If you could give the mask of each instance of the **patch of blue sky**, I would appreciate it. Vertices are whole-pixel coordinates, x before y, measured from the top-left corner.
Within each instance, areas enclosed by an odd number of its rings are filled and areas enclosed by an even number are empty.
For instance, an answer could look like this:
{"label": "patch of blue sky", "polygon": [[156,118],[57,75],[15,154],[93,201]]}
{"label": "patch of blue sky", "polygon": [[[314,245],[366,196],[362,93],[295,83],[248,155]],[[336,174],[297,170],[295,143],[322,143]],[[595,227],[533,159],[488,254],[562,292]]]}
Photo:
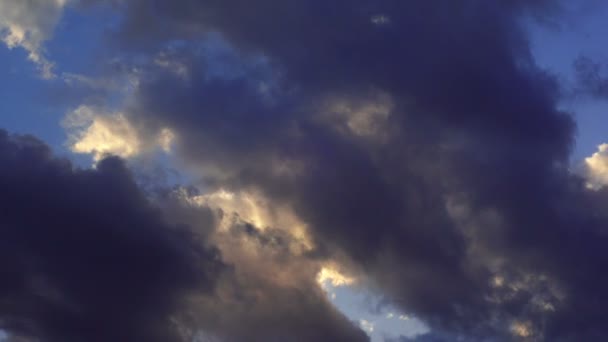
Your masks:
{"label": "patch of blue sky", "polygon": [[[604,42],[608,34],[608,26],[604,20],[608,15],[608,3],[596,1],[588,6],[583,6],[583,2],[574,1],[566,4],[573,12],[573,19],[567,19],[560,26],[546,25],[529,25],[530,36],[532,51],[538,65],[558,76],[563,84],[567,87],[575,87],[575,74],[573,64],[576,59],[582,56],[586,56],[605,65],[608,63],[608,45]],[[597,145],[608,141],[608,102],[600,100],[582,97],[584,98],[565,98],[560,105],[564,110],[573,113],[578,127],[576,143],[571,159],[575,163],[596,151]]]}
{"label": "patch of blue sky", "polygon": [[[60,109],[48,105],[44,100],[51,88],[51,84],[39,77],[38,72],[34,64],[27,60],[27,53],[18,47],[10,50],[5,46],[0,45],[0,60],[4,66],[0,71],[0,94],[2,94],[2,101],[0,101],[0,127],[12,132],[22,134],[32,134],[55,146],[62,143],[63,132],[59,129],[57,120],[60,116]],[[58,129],[50,129],[55,126]]]}
{"label": "patch of blue sky", "polygon": [[356,285],[344,286],[334,286],[328,281],[323,284],[329,298],[338,310],[358,325],[369,335],[372,342],[382,342],[388,339],[395,339],[402,336],[407,337],[412,337],[429,332],[429,328],[420,320],[409,314],[403,312],[394,306],[386,303],[380,295]]}

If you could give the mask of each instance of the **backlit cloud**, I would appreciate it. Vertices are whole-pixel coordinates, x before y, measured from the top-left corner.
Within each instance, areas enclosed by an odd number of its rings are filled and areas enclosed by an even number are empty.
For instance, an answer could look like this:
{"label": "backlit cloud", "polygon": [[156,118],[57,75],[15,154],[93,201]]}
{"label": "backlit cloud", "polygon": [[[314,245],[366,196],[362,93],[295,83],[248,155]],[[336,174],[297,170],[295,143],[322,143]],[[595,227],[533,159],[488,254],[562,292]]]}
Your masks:
{"label": "backlit cloud", "polygon": [[[74,9],[78,22],[102,9],[111,20],[102,29],[99,53],[75,72],[62,74],[69,98],[92,93],[71,103],[85,104],[69,112],[64,121],[70,151],[92,156],[96,167],[82,170],[55,156],[37,138],[0,134],[0,201],[0,274],[18,274],[0,289],[0,298],[13,305],[0,305],[0,330],[46,341],[95,340],[91,327],[103,324],[101,340],[191,341],[197,338],[231,341],[362,341],[383,339],[455,341],[547,340],[608,341],[604,307],[608,306],[607,192],[598,188],[608,182],[608,144],[584,161],[586,182],[569,168],[577,131],[573,114],[562,111],[559,81],[534,60],[527,24],[560,20],[562,11],[555,1],[406,0],[293,0],[196,0],[82,0]],[[64,1],[2,2],[3,43],[27,50],[32,60],[45,70],[44,46],[66,5]],[[159,168],[185,172],[184,183],[169,186],[124,160],[159,161]],[[578,70],[598,97],[606,83],[596,64],[583,63]],[[344,301],[358,292],[364,305],[349,310]]]}
{"label": "backlit cloud", "polygon": [[68,132],[69,137],[68,144],[69,148],[75,153],[90,154],[96,162],[109,155],[118,156],[124,158],[131,158],[139,155],[144,152],[150,151],[160,147],[166,154],[170,152],[175,136],[172,131],[166,128],[161,129],[156,136],[147,141],[145,136],[141,135],[124,114],[119,112],[115,113],[106,113],[93,107],[85,106],[80,106],[66,116],[63,123]]}
{"label": "backlit cloud", "polygon": [[331,287],[339,287],[353,285],[356,281],[356,279],[345,275],[336,270],[336,268],[324,266],[319,272],[316,277],[317,281],[322,287],[327,289],[327,285],[331,285]]}
{"label": "backlit cloud", "polygon": [[596,190],[604,186],[608,185],[608,144],[602,144],[598,146],[598,151],[591,156],[586,158],[584,161],[583,170],[583,175],[587,180],[588,187]]}

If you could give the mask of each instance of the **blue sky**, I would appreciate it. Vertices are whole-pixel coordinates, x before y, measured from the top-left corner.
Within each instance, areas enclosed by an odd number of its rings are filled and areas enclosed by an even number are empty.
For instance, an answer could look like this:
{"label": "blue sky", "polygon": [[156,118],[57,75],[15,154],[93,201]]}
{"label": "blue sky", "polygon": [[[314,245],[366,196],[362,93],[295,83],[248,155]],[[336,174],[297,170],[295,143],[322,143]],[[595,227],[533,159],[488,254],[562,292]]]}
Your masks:
{"label": "blue sky", "polygon": [[[35,135],[49,144],[60,155],[68,157],[83,167],[92,165],[92,155],[74,153],[68,146],[68,133],[63,123],[66,115],[85,103],[103,103],[105,108],[118,108],[128,101],[128,92],[118,80],[118,86],[109,86],[103,92],[93,88],[105,86],[103,75],[114,57],[103,48],[108,44],[107,34],[116,24],[118,18],[107,9],[96,7],[81,11],[66,6],[52,31],[47,32],[40,50],[54,66],[55,77],[51,79],[42,78],[35,62],[28,60],[28,51],[18,46],[11,48],[4,44],[0,44],[0,60],[3,66],[0,70],[0,92],[3,96],[0,106],[0,127],[15,133]],[[608,61],[608,46],[605,42],[608,32],[608,6],[578,14],[559,27],[534,24],[528,25],[533,55],[539,65],[558,76],[566,87],[574,83],[573,63],[580,56],[589,56],[599,61]],[[382,296],[368,289],[352,286],[335,287],[327,282],[326,287],[332,302],[354,321],[370,323],[374,328],[368,330],[373,341],[381,341],[387,336],[394,337],[425,332],[427,328],[408,313],[400,312],[395,308],[379,305]],[[563,99],[560,106],[573,114],[578,125],[577,143],[571,158],[574,164],[596,152],[598,145],[608,141],[608,103],[597,99],[583,97]],[[99,82],[95,85],[66,82],[74,75]],[[161,159],[160,164],[168,165],[175,161]],[[187,175],[188,167],[180,171]],[[370,325],[363,324],[364,329]]]}
{"label": "blue sky", "polygon": [[[578,57],[585,56],[591,57],[599,61],[608,61],[608,48],[604,42],[604,38],[608,33],[608,28],[605,24],[605,18],[608,13],[607,6],[602,6],[598,11],[597,7],[592,11],[583,11],[582,17],[574,17],[560,27],[537,27],[530,28],[533,52],[538,64],[558,75],[568,85],[574,84],[575,78],[573,64]],[[573,155],[574,160],[587,156],[596,149],[596,146],[606,140],[605,122],[608,104],[601,100],[585,98],[564,100],[563,107],[574,114],[578,125],[577,145]]]}

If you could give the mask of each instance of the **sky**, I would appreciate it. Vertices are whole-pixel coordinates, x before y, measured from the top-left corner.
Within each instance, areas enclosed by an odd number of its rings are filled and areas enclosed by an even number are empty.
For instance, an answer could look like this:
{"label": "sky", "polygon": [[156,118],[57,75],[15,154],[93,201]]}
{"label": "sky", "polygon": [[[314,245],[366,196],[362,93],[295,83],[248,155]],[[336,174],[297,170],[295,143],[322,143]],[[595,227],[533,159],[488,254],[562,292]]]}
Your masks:
{"label": "sky", "polygon": [[242,0],[0,0],[0,274],[0,341],[388,341],[599,341],[608,339],[604,307],[608,302],[607,203],[608,199],[608,49],[606,45],[608,6],[603,1],[353,0],[246,1]]}

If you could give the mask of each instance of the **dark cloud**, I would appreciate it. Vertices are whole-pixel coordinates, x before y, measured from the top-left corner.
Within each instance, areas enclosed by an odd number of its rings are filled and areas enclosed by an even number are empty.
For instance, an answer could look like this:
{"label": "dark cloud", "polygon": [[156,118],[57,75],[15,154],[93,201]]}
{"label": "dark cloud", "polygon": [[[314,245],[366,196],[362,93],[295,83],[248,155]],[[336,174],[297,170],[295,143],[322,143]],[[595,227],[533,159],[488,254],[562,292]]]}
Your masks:
{"label": "dark cloud", "polygon": [[[321,290],[313,283],[318,267],[307,261],[296,271],[286,246],[291,242],[289,236],[275,230],[262,233],[248,223],[236,221],[227,238],[216,231],[216,213],[204,206],[190,207],[168,193],[146,187],[151,193],[144,195],[123,162],[116,158],[103,159],[93,170],[76,169],[66,160],[53,157],[48,147],[34,137],[12,136],[0,131],[0,188],[2,195],[0,200],[1,272],[3,280],[0,290],[0,326],[16,336],[31,337],[46,341],[185,341],[205,335],[228,341],[316,340],[367,340],[366,335],[330,306]],[[264,259],[268,267],[265,273],[244,268],[235,253],[242,245],[235,243],[243,239],[258,244],[270,253],[254,265],[261,267]],[[295,279],[291,285],[282,284],[268,276],[276,271],[277,263],[292,269],[284,275]],[[221,256],[217,247],[233,247],[234,252]],[[149,196],[163,211],[150,204]]]}
{"label": "dark cloud", "polygon": [[[573,137],[574,125],[570,116],[555,109],[559,90],[554,80],[534,65],[525,35],[518,23],[524,12],[543,17],[550,3],[457,1],[433,2],[419,1],[345,2],[261,1],[253,5],[241,2],[183,1],[157,3],[157,7],[130,2],[120,39],[137,48],[161,47],[176,39],[201,39],[216,31],[232,46],[232,74],[213,74],[214,62],[187,46],[174,51],[189,68],[187,79],[153,67],[137,90],[132,118],[171,128],[178,134],[178,152],[192,163],[201,166],[210,183],[235,189],[257,187],[279,203],[289,203],[311,229],[319,244],[344,250],[390,299],[437,328],[474,339],[520,334],[553,340],[603,332],[601,310],[592,303],[605,302],[605,277],[601,276],[607,257],[602,251],[604,220],[583,204],[596,200],[566,168]],[[370,115],[370,107],[379,113],[380,131],[357,130],[357,115]]]}
{"label": "dark cloud", "polygon": [[[277,204],[288,206],[307,224],[323,257],[345,252],[358,270],[393,303],[423,319],[435,332],[419,340],[442,340],[455,335],[469,341],[522,339],[570,341],[607,338],[603,306],[608,303],[606,267],[606,191],[591,192],[567,169],[576,127],[569,115],[558,110],[559,88],[555,80],[535,65],[521,21],[524,16],[556,18],[559,5],[550,1],[484,1],[476,0],[404,1],[400,0],[276,1],[133,1],[121,4],[123,24],[112,34],[124,58],[137,60],[140,81],[126,110],[136,125],[152,132],[168,126],[176,135],[176,152],[190,167],[199,171],[209,189],[258,190]],[[285,237],[271,230],[268,238],[245,225],[232,231],[261,250],[274,250],[265,258],[236,254],[225,257],[235,265],[234,275],[221,279],[220,291],[204,300],[196,317],[220,330],[215,334],[230,339],[247,339],[248,333],[257,328],[261,340],[284,339],[324,340],[363,337],[326,305],[314,284],[315,264],[302,264],[297,286],[273,282],[266,271],[304,262],[285,251]],[[583,62],[578,70],[596,91],[601,84],[595,65]],[[216,242],[231,245],[236,238],[225,238]]]}
{"label": "dark cloud", "polygon": [[122,340],[170,341],[179,339],[172,319],[178,319],[176,310],[188,291],[212,292],[217,274],[224,268],[216,251],[202,246],[191,233],[169,225],[163,220],[159,211],[151,206],[134,183],[129,172],[120,160],[111,158],[101,161],[95,170],[76,170],[68,161],[55,158],[44,144],[30,136],[10,136],[3,130],[0,134],[0,187],[1,191],[0,232],[2,243],[0,269],[3,275],[0,290],[0,321],[4,329],[50,341],[82,340],[93,341]]}
{"label": "dark cloud", "polygon": [[[231,271],[223,274],[213,295],[195,298],[188,317],[192,326],[199,327],[211,338],[216,338],[220,341],[365,341],[369,339],[363,331],[357,328],[332,306],[316,281],[316,277],[326,258],[312,250],[302,249],[301,242],[284,227],[258,227],[240,217],[237,213],[218,208],[215,214],[223,227],[210,233],[207,238],[222,251],[224,260],[231,265]],[[182,190],[171,193],[163,199],[163,206],[173,217],[194,227],[204,229],[204,222],[209,216],[209,208],[205,206],[184,204],[184,200],[192,199],[198,193]]]}

